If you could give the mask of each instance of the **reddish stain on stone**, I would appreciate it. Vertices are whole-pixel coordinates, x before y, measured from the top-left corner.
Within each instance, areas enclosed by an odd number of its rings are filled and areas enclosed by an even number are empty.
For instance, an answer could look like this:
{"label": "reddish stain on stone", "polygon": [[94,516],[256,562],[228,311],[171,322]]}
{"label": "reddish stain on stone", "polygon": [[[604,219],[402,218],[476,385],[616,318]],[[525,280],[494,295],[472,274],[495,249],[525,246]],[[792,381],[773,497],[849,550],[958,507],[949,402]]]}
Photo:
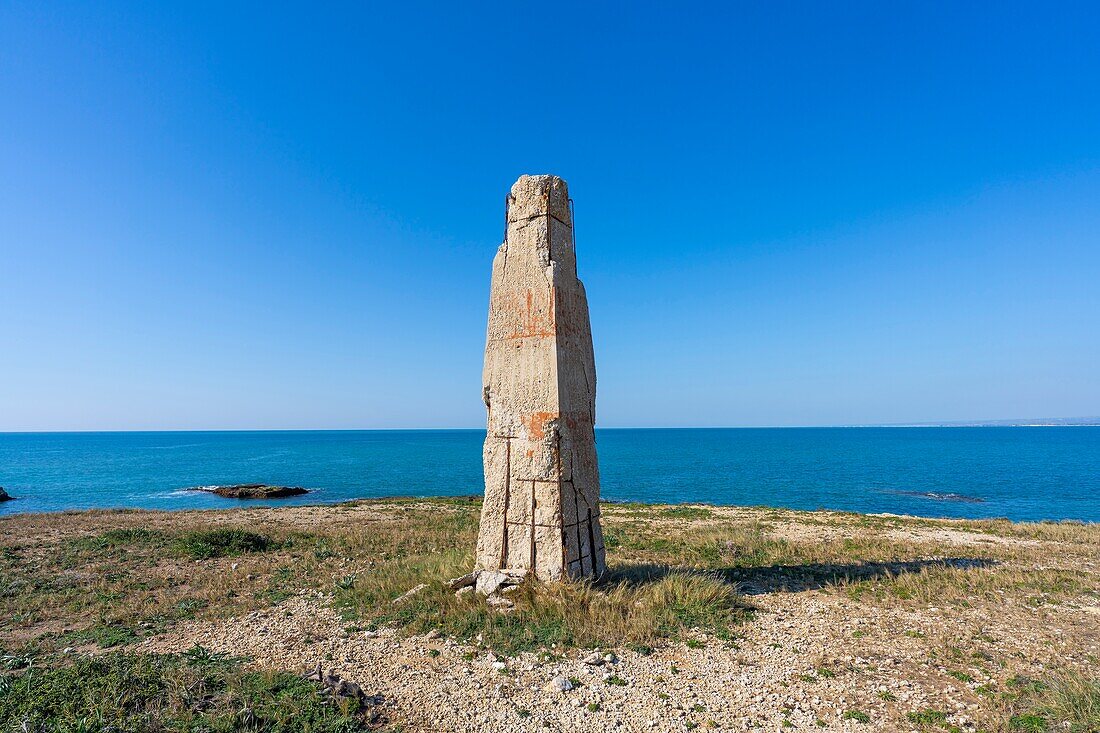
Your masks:
{"label": "reddish stain on stone", "polygon": [[528,432],[529,439],[534,440],[541,440],[545,437],[546,431],[546,425],[549,421],[557,418],[559,413],[553,412],[537,412],[524,416],[521,418]]}
{"label": "reddish stain on stone", "polygon": [[551,288],[550,294],[549,308],[536,307],[534,303],[534,293],[529,288],[526,292],[526,302],[522,306],[512,303],[510,309],[517,322],[517,326],[508,339],[516,339],[536,337],[552,337],[556,335],[557,331],[555,312],[555,289]]}

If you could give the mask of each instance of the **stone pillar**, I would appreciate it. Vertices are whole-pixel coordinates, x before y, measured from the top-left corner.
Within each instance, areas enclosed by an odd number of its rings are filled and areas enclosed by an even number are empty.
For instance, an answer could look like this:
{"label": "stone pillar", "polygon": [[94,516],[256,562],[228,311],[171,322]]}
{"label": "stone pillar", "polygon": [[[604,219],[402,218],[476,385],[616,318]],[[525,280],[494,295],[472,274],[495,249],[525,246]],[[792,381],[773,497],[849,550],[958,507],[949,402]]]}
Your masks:
{"label": "stone pillar", "polygon": [[596,377],[587,301],[583,285],[577,277],[571,209],[566,182],[555,176],[520,176],[508,195],[506,239],[494,256],[482,394],[488,411],[488,429],[484,449],[485,496],[477,546],[477,570],[526,569],[545,580],[573,577],[599,577],[605,570],[604,544],[599,519],[599,480],[594,431]]}

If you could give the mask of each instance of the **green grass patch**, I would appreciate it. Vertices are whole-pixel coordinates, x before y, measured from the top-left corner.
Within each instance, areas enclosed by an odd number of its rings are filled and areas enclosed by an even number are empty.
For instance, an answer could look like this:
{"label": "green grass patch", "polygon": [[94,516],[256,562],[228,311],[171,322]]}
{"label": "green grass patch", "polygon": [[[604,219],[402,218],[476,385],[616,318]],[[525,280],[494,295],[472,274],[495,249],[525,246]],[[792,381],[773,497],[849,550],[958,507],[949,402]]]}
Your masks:
{"label": "green grass patch", "polygon": [[58,646],[73,646],[93,643],[105,649],[132,644],[140,638],[139,634],[133,629],[127,626],[110,624],[97,624],[86,629],[66,633],[58,637]]}
{"label": "green grass patch", "polygon": [[46,730],[64,733],[144,733],[149,730],[170,733],[261,731],[268,733],[288,733],[304,731],[315,733],[352,733],[369,729],[357,700],[331,701],[319,695],[317,685],[291,673],[243,671],[233,660],[222,660],[213,665],[177,656],[112,653],[102,656],[80,659],[68,665],[50,668],[31,668],[3,679],[4,689],[0,697],[0,730]]}
{"label": "green grass patch", "polygon": [[195,668],[208,667],[236,667],[248,659],[240,657],[232,657],[223,652],[214,652],[198,644],[196,644],[179,656],[190,666]]}
{"label": "green grass patch", "polygon": [[907,720],[915,725],[922,726],[939,726],[945,724],[947,719],[946,713],[931,708],[927,708],[917,711],[911,711],[906,714]]}
{"label": "green grass patch", "polygon": [[239,528],[223,528],[219,529],[189,532],[179,537],[174,543],[174,548],[181,554],[194,559],[205,559],[239,555],[247,553],[262,552],[284,545],[277,543],[268,536]]}
{"label": "green grass patch", "polygon": [[97,551],[122,547],[140,546],[153,547],[159,547],[167,543],[169,537],[165,532],[143,528],[116,528],[91,537],[80,538],[73,541],[72,545],[78,549]]}
{"label": "green grass patch", "polygon": [[663,517],[692,520],[699,520],[712,518],[715,513],[711,510],[703,507],[683,506],[678,506],[660,510],[659,514]]}
{"label": "green grass patch", "polygon": [[1049,730],[1047,719],[1043,716],[1032,713],[1028,714],[1014,715],[1009,719],[1009,728],[1014,731],[1021,731],[1024,733],[1045,733]]}

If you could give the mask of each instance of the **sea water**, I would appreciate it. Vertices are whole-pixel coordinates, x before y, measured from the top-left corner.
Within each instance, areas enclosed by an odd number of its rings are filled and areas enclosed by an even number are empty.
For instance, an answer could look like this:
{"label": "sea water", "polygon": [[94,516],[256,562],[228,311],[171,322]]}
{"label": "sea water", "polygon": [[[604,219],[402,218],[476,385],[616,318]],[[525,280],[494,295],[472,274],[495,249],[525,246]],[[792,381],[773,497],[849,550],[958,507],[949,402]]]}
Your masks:
{"label": "sea water", "polygon": [[[625,429],[596,430],[603,498],[616,501],[695,502],[974,518],[1005,517],[1016,520],[1069,519],[1100,522],[1100,427],[1007,427],[923,428]],[[0,514],[98,508],[192,509],[237,506],[241,502],[191,490],[199,486],[252,483],[300,486],[313,490],[307,495],[263,502],[279,505],[336,502],[365,497],[470,495],[482,491],[481,446],[485,431],[474,430],[410,431],[162,432],[0,434],[0,485],[18,500],[0,503]]]}

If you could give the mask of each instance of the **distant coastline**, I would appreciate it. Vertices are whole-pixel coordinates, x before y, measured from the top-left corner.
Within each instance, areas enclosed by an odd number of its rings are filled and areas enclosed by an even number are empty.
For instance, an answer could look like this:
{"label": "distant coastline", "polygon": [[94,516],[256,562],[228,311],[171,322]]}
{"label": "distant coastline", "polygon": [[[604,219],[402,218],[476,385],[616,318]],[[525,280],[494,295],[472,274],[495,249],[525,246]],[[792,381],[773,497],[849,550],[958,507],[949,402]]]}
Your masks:
{"label": "distant coastline", "polygon": [[1091,417],[1061,418],[1039,418],[975,421],[963,421],[920,423],[903,423],[880,425],[862,425],[854,427],[1093,427],[1100,426],[1100,417]]}

